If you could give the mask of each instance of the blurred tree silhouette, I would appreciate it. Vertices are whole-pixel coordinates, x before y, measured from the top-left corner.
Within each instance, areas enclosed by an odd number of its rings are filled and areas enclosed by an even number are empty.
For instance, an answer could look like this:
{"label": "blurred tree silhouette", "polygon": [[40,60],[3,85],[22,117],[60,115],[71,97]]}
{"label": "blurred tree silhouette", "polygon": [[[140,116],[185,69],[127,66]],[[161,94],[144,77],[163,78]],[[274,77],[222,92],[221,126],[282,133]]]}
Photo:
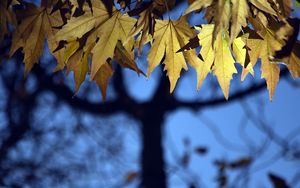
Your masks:
{"label": "blurred tree silhouette", "polygon": [[[0,96],[0,115],[1,119],[0,128],[0,186],[7,187],[122,187],[136,178],[141,178],[138,186],[146,188],[167,188],[167,178],[169,171],[166,170],[162,141],[164,136],[163,132],[166,115],[182,108],[197,112],[201,110],[231,103],[237,101],[243,102],[243,99],[259,92],[266,87],[265,82],[255,81],[245,87],[235,86],[228,102],[214,87],[210,87],[212,95],[207,99],[196,99],[189,101],[183,100],[169,93],[169,85],[167,79],[164,75],[159,75],[158,83],[150,99],[145,102],[141,102],[128,93],[123,70],[117,67],[112,82],[113,95],[105,102],[99,102],[94,98],[100,98],[92,85],[88,86],[80,95],[74,97],[74,92],[67,78],[60,73],[49,72],[50,62],[54,60],[45,53],[40,65],[35,66],[27,79],[23,77],[22,55],[19,51],[13,58],[8,58],[8,52],[11,42],[11,36],[7,36],[2,44],[0,51],[3,62],[0,66]],[[140,171],[133,171],[125,172],[125,180],[123,180],[124,170],[128,165],[122,161],[124,156],[123,130],[127,129],[119,124],[130,124],[130,122],[120,123],[119,113],[128,118],[138,122],[141,140]],[[221,159],[214,162],[218,173],[216,181],[219,187],[235,187],[234,183],[239,180],[229,181],[230,176],[227,172],[242,168],[238,178],[244,178],[248,176],[247,169],[260,155],[257,153],[252,156],[248,156],[232,161]],[[268,136],[267,142],[276,142],[283,152],[280,157],[291,156],[291,160],[300,161],[300,148],[290,146],[289,138],[283,139],[262,122],[261,131]],[[191,155],[205,155],[209,148],[199,147],[193,152],[188,150],[184,153],[176,165],[180,168],[184,168],[189,162]],[[288,182],[270,172],[269,177],[275,188],[289,187]],[[260,122],[261,117],[257,117],[245,103],[245,111],[251,121]],[[281,75],[284,80],[288,74],[287,69],[283,69]],[[186,182],[190,188],[200,186],[196,183]],[[189,140],[184,140],[187,149],[190,145]],[[219,140],[218,131],[214,128],[214,133]],[[212,86],[217,85],[214,80],[210,80]],[[264,150],[264,142],[259,149]],[[99,176],[103,180],[94,180]],[[295,186],[299,182],[296,177]],[[297,81],[291,83],[298,85]],[[298,132],[293,133],[298,137]]]}
{"label": "blurred tree silhouette", "polygon": [[[141,172],[129,172],[126,182],[140,176],[142,187],[167,187],[167,176],[164,159],[164,151],[162,145],[164,121],[167,113],[171,113],[183,107],[196,112],[200,110],[241,100],[265,88],[265,82],[251,84],[246,88],[236,88],[228,102],[221,94],[206,100],[183,101],[169,94],[167,79],[162,75],[151,99],[145,102],[139,102],[128,94],[121,69],[117,69],[112,85],[115,95],[106,102],[96,102],[87,95],[94,93],[99,99],[98,92],[91,86],[80,96],[76,96],[68,83],[60,73],[47,72],[50,59],[35,67],[28,78],[24,80],[20,52],[15,58],[1,64],[1,114],[0,181],[0,185],[6,187],[83,187],[95,185],[99,187],[112,187],[116,184],[121,187],[122,177],[114,178],[127,165],[122,162],[122,133],[123,129],[116,115],[121,113],[140,123],[141,143]],[[214,162],[219,172],[217,180],[220,187],[225,187],[229,185],[227,172],[235,169],[248,167],[255,158],[249,158],[256,155],[231,161],[222,160]],[[293,155],[293,160],[299,160],[299,148],[290,148],[289,139],[283,140],[266,125],[263,130],[271,142],[277,142],[284,150],[283,156],[289,153]],[[187,165],[192,154],[187,152],[176,165],[183,167]],[[274,183],[274,187],[285,187],[280,179],[271,174],[271,179]],[[7,46],[3,45],[1,51],[2,60],[6,58]],[[260,121],[249,109],[245,108],[250,118]],[[207,148],[198,148],[196,154],[205,154]],[[93,184],[93,174],[105,178],[97,181]],[[111,120],[103,120],[104,117],[112,117]],[[287,71],[283,70],[282,76],[286,75]],[[83,145],[90,145],[86,148],[81,149]],[[92,141],[87,141],[86,137],[92,138]],[[6,39],[6,45],[9,45],[9,39]],[[197,185],[189,185],[194,188]],[[111,179],[106,179],[109,175]]]}

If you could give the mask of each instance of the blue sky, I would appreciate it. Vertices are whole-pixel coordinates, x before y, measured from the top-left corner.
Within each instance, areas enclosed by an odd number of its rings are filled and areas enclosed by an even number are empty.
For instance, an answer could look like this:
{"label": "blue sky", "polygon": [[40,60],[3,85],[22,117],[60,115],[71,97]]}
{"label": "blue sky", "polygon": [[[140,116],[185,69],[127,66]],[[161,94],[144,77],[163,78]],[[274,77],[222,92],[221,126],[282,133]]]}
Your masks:
{"label": "blue sky", "polygon": [[[284,79],[281,79],[278,85],[272,102],[269,101],[267,89],[246,98],[243,103],[238,102],[230,102],[230,97],[227,104],[217,107],[204,109],[196,113],[187,109],[180,109],[173,113],[167,115],[165,129],[165,134],[164,145],[166,152],[166,158],[171,167],[178,163],[178,157],[182,156],[184,152],[183,140],[189,137],[192,146],[206,146],[209,150],[207,155],[201,156],[193,155],[187,174],[185,169],[179,172],[180,176],[187,176],[190,171],[197,175],[198,181],[209,187],[215,187],[214,178],[216,178],[216,169],[213,165],[213,160],[225,158],[229,160],[233,160],[250,154],[251,150],[247,149],[246,144],[240,136],[239,132],[241,126],[245,126],[245,131],[251,141],[258,145],[265,139],[265,135],[257,128],[258,124],[250,121],[244,111],[242,106],[246,105],[251,108],[254,114],[261,114],[266,125],[273,128],[276,133],[283,137],[297,129],[300,125],[298,118],[298,111],[300,104],[299,95],[300,97],[300,88],[296,88]],[[273,172],[285,178],[290,181],[297,169],[296,164],[288,161],[282,160],[277,161],[263,169],[255,170],[263,165],[279,151],[276,145],[272,144],[267,148],[267,152],[253,165],[250,187],[271,187],[266,173]],[[133,73],[127,72],[127,80],[135,85],[129,85],[129,91],[133,95],[141,100],[147,100],[155,87],[156,83],[156,75],[162,74],[159,68],[149,80],[137,76]],[[179,83],[175,91],[175,95],[183,99],[190,100],[201,96],[210,91],[209,85],[205,85],[208,81],[204,85],[200,91],[196,91],[195,73],[189,72]],[[210,129],[217,128],[226,141],[238,148],[243,148],[242,151],[228,149],[218,142]],[[173,175],[169,182],[172,188],[181,188],[186,184],[177,177]],[[244,84],[240,81],[234,81],[233,85]],[[300,142],[299,138],[295,139],[295,143]],[[254,78],[250,76],[246,78],[250,80]],[[257,105],[259,101],[264,107]],[[300,83],[297,79],[294,83]],[[259,77],[258,73],[255,77]]]}

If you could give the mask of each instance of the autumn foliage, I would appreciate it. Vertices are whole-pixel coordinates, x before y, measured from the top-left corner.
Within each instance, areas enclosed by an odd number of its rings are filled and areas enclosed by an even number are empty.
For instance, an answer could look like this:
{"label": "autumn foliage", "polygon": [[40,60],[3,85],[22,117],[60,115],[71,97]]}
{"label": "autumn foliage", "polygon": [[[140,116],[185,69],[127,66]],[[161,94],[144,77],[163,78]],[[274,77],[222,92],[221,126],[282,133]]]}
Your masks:
{"label": "autumn foliage", "polygon": [[[188,64],[197,71],[197,88],[199,89],[207,74],[212,72],[217,78],[225,97],[228,98],[230,82],[233,75],[237,73],[236,63],[241,67],[242,81],[248,73],[254,75],[254,67],[260,58],[261,75],[266,81],[271,100],[280,76],[280,64],[284,64],[289,70],[293,78],[300,77],[300,43],[297,39],[299,28],[299,22],[297,18],[291,17],[292,7],[292,0],[187,0],[188,7],[177,20],[164,19],[176,4],[175,0],[134,1],[128,0],[120,0],[116,2],[105,0],[42,0],[41,5],[37,6],[22,0],[0,0],[0,44],[6,36],[12,35],[12,42],[10,52],[11,57],[20,48],[24,54],[25,74],[27,75],[40,58],[43,52],[45,40],[57,63],[55,71],[65,70],[74,72],[75,92],[77,92],[88,74],[99,86],[105,99],[108,80],[113,74],[113,62],[123,67],[131,69],[139,74],[149,76],[154,69],[163,62],[170,84],[170,93],[174,89],[183,69],[188,71]],[[150,43],[150,49],[148,53],[148,69],[146,75],[139,69],[135,60],[141,53],[143,47]],[[202,12],[207,23],[196,26],[190,25],[188,21],[189,16],[196,14],[200,20],[202,19]],[[200,53],[197,53],[196,48],[200,48]]]}

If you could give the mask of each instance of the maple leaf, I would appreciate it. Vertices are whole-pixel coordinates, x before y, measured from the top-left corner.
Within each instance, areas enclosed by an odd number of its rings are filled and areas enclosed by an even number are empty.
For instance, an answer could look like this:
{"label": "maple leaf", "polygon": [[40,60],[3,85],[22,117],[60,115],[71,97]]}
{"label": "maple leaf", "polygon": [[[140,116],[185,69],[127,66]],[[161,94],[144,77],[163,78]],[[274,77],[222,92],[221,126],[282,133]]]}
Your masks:
{"label": "maple leaf", "polygon": [[89,70],[88,58],[90,50],[85,52],[82,50],[78,50],[80,51],[75,51],[68,59],[67,70],[68,72],[72,71],[74,72],[75,88],[75,94],[78,92],[81,85],[85,79],[87,74]]}
{"label": "maple leaf", "polygon": [[214,21],[215,27],[214,25],[213,39],[215,40],[218,33],[220,33],[221,30],[227,30],[229,26],[230,16],[231,18],[230,0],[218,0],[218,1],[216,4],[216,13],[213,19]]}
{"label": "maple leaf", "polygon": [[[92,58],[91,79],[92,77],[92,80],[96,73],[99,69],[105,62],[108,58],[113,58],[115,48],[119,39],[123,44],[127,39],[127,37],[129,33],[132,29],[136,21],[135,19],[128,16],[119,12],[115,12],[110,19],[103,23],[99,29],[99,31],[98,29],[100,39],[96,44],[92,51],[93,55]],[[103,49],[105,49],[104,53]]]}
{"label": "maple leaf", "polygon": [[[65,59],[67,66],[69,61],[73,66],[69,66],[69,71],[73,71],[74,75],[76,90],[77,92],[87,73],[90,73],[90,77],[96,81],[100,87],[103,98],[105,98],[104,92],[106,91],[106,87],[102,78],[106,77],[103,72],[103,69],[108,71],[107,62],[116,59],[116,62],[123,67],[131,69],[139,73],[143,73],[137,66],[134,60],[133,46],[134,42],[133,38],[128,37],[136,22],[136,19],[129,17],[128,15],[114,9],[110,17],[109,14],[104,5],[99,1],[92,1],[92,10],[88,4],[84,4],[82,7],[85,13],[78,17],[72,17],[67,23],[56,35],[56,39],[60,41],[66,41],[65,50]],[[78,52],[81,56],[76,62],[81,63],[83,70],[79,68],[70,61],[73,55],[77,56]],[[87,60],[90,55],[91,57],[91,67],[89,72],[87,69]],[[106,68],[100,69],[104,64]],[[82,54],[84,54],[85,59]]]}
{"label": "maple leaf", "polygon": [[[232,79],[232,75],[237,72],[233,63],[238,62],[244,68],[246,57],[246,53],[245,44],[242,39],[246,36],[242,36],[234,39],[232,43],[232,51],[229,39],[229,35],[227,31],[222,31],[218,33],[214,42],[213,41],[214,24],[204,24],[199,27],[194,28],[199,31],[198,37],[199,43],[197,43],[201,46],[200,55],[204,60],[196,68],[198,75],[198,82],[197,87],[199,89],[207,75],[211,70],[213,70],[218,79],[220,85],[226,99],[228,99],[230,80]],[[190,42],[185,46],[188,47],[194,48],[198,47]],[[232,53],[234,56],[233,58]]]}
{"label": "maple leaf", "polygon": [[[44,46],[44,42],[45,38],[51,51],[54,51],[58,44],[58,42],[53,39],[55,34],[58,30],[54,28],[61,26],[63,22],[59,12],[58,11],[51,14],[51,7],[37,7],[33,4],[26,3],[26,9],[18,13],[22,17],[21,24],[17,26],[17,27],[13,34],[12,44],[10,52],[10,55],[13,55],[18,48],[23,48],[25,68],[25,75],[27,75],[32,68],[35,63],[38,63],[39,59],[42,54]],[[61,69],[64,65],[63,60],[63,55],[62,50],[58,52],[54,52],[52,53],[58,61],[57,69]]]}
{"label": "maple leaf", "polygon": [[[250,63],[249,66],[254,66],[256,63],[258,58],[262,59],[261,60],[261,69],[262,73],[261,77],[266,79],[267,85],[269,92],[269,97],[271,101],[277,85],[277,84],[279,80],[279,74],[280,72],[279,65],[269,59],[275,54],[275,52],[281,49],[284,44],[284,41],[276,39],[274,32],[273,32],[269,29],[265,29],[267,30],[261,31],[258,36],[258,34],[253,34],[254,31],[250,31],[248,32],[252,33],[247,40],[247,45],[250,49],[249,52],[251,65]],[[244,72],[248,72],[246,71],[244,70]]]}
{"label": "maple leaf", "polygon": [[141,73],[141,74],[145,75],[138,67],[136,63],[134,58],[134,54],[132,50],[131,54],[128,49],[128,48],[132,48],[132,45],[128,45],[130,43],[126,43],[128,44],[124,46],[122,45],[121,41],[118,41],[115,50],[115,58],[118,64],[125,68],[127,68],[133,70],[139,74]]}
{"label": "maple leaf", "polygon": [[91,78],[92,80],[100,68],[109,58],[113,59],[116,46],[118,41],[125,43],[129,34],[133,27],[136,22],[136,19],[132,18],[127,15],[113,9],[111,18],[104,5],[99,1],[93,1],[93,13],[88,6],[84,4],[83,9],[86,13],[81,16],[77,17],[72,17],[64,27],[58,32],[56,36],[57,40],[72,40],[82,38],[87,32],[92,32],[86,36],[88,43],[94,43],[91,51],[92,55]]}
{"label": "maple leaf", "polygon": [[231,52],[229,48],[229,37],[227,33],[223,31],[220,31],[218,35],[217,33],[216,39],[214,43],[215,57],[213,70],[215,75],[216,75],[221,88],[226,99],[228,99],[229,90],[230,82],[234,73],[238,73],[234,65],[235,62],[231,54]]}
{"label": "maple leaf", "polygon": [[184,15],[187,14],[191,13],[191,12],[199,10],[203,8],[205,8],[212,4],[213,0],[196,0],[192,3],[191,3],[189,7],[185,10]]}
{"label": "maple leaf", "polygon": [[[267,85],[269,92],[269,96],[270,100],[272,100],[279,78],[280,71],[278,63],[275,62],[274,57],[277,51],[281,50],[284,45],[286,44],[285,39],[286,39],[293,34],[294,30],[288,23],[284,22],[278,22],[273,19],[269,19],[267,27],[261,20],[257,19],[250,18],[250,21],[255,29],[257,30],[257,34],[254,35],[255,31],[247,29],[246,32],[250,34],[249,40],[247,39],[246,43],[249,48],[248,52],[250,57],[250,63],[249,65],[253,67],[257,63],[257,58],[261,58],[261,64],[262,78],[266,78]],[[248,71],[243,70],[242,79],[246,75]]]}
{"label": "maple leaf", "polygon": [[212,34],[214,29],[214,25],[212,24],[205,24],[200,27],[195,27],[195,29],[199,31],[198,37],[199,41],[199,43],[202,47],[200,53],[201,57],[203,58],[204,62],[199,65],[198,80],[198,82],[197,86],[199,90],[201,86],[208,73],[211,71],[211,68],[215,59],[215,53],[212,44]]}
{"label": "maple leaf", "polygon": [[275,50],[279,50],[282,48],[282,44],[275,40],[274,39],[269,33],[265,33],[264,39],[262,45],[260,46],[261,50],[260,56],[261,60],[261,69],[262,73],[261,77],[266,79],[267,85],[269,92],[269,97],[271,101],[277,85],[277,84],[279,80],[280,69],[278,64],[272,63],[273,62],[269,60],[270,56],[274,54],[273,47]]}
{"label": "maple leaf", "polygon": [[101,24],[109,19],[109,14],[106,9],[104,5],[99,1],[94,1],[92,2],[93,12],[90,8],[88,4],[84,4],[82,8],[85,13],[82,15],[78,17],[71,17],[70,21],[69,19],[66,25],[64,25],[55,36],[58,41],[62,40],[66,40],[66,41],[75,39],[80,38],[85,34],[92,30],[93,28],[97,28],[101,26]]}
{"label": "maple leaf", "polygon": [[164,12],[171,8],[175,6],[175,1],[173,0],[168,1],[162,0],[155,0],[148,5],[145,10],[144,10],[139,14],[139,18],[133,29],[129,34],[129,38],[131,38],[134,36],[139,35],[136,41],[136,43],[138,47],[138,55],[140,55],[142,48],[146,43],[151,42],[153,37],[155,24],[155,18],[159,18]]}
{"label": "maple leaf", "polygon": [[248,25],[247,22],[246,18],[248,17],[249,12],[249,8],[247,2],[247,0],[231,0],[232,4],[232,8],[231,12],[232,18],[231,32],[231,36],[230,38],[232,42],[233,40],[233,39],[237,37],[241,30],[241,26],[245,27]]}
{"label": "maple leaf", "polygon": [[98,71],[95,76],[95,80],[99,87],[101,91],[103,99],[104,101],[106,98],[106,92],[109,79],[113,74],[113,70],[111,64],[107,62],[106,63],[102,65]]}
{"label": "maple leaf", "polygon": [[247,64],[246,68],[244,67],[242,71],[242,73],[241,80],[243,81],[249,72],[253,75],[252,76],[254,75],[253,68],[257,62],[258,58],[259,58],[261,49],[259,47],[263,41],[263,38],[255,32],[252,30],[248,30],[247,33],[248,37],[247,38],[243,38],[246,45],[248,49],[247,52],[249,56],[249,58]]}
{"label": "maple leaf", "polygon": [[66,44],[65,48],[64,52],[65,50],[64,57],[64,62],[68,65],[69,60],[77,51],[80,47],[80,43],[76,40],[72,40],[74,41],[70,41]]}
{"label": "maple leaf", "polygon": [[260,16],[264,14],[260,11],[273,15],[277,14],[270,4],[267,0],[220,0],[216,1],[208,0],[194,0],[186,10],[184,14],[188,14],[194,11],[199,11],[206,8],[206,12],[205,17],[209,23],[215,24],[213,35],[213,42],[220,30],[226,30],[230,27],[230,43],[237,37],[240,32],[242,27],[246,27],[248,25],[247,20],[249,16],[251,7],[251,12]]}
{"label": "maple leaf", "polygon": [[277,14],[273,8],[271,6],[269,1],[267,0],[249,0],[253,5],[262,11],[266,12],[264,13],[270,13],[268,14],[274,15],[276,16]]}
{"label": "maple leaf", "polygon": [[139,38],[136,41],[136,42],[138,46],[138,54],[140,55],[142,48],[145,44],[152,41],[152,38],[154,30],[154,17],[152,13],[152,7],[151,7],[141,12],[139,19],[132,30],[129,35],[129,38],[133,38],[131,37],[138,35],[136,34],[140,34]]}
{"label": "maple leaf", "polygon": [[[92,42],[97,39],[96,38],[95,33],[92,33],[88,39],[84,38],[76,40],[70,41],[66,44],[65,49],[65,51],[64,60],[67,66],[67,73],[71,72],[72,71],[74,72],[75,88],[75,94],[77,93],[81,85],[85,79],[89,71],[90,73],[89,61],[89,57],[91,53],[91,50],[95,44]],[[82,43],[86,45],[82,48]]]}
{"label": "maple leaf", "polygon": [[159,65],[163,57],[165,56],[164,62],[163,62],[165,66],[164,70],[166,70],[169,78],[170,84],[170,91],[171,93],[174,89],[177,81],[180,76],[181,70],[183,69],[187,70],[188,69],[187,65],[185,61],[185,55],[188,62],[190,62],[195,66],[201,63],[199,58],[195,55],[191,54],[192,52],[177,52],[184,44],[188,42],[189,38],[196,35],[195,31],[190,28],[188,24],[185,16],[176,21],[170,20],[156,20],[155,30],[154,37],[154,41],[152,46],[149,52],[148,59],[148,72],[147,74],[149,78],[151,72]]}
{"label": "maple leaf", "polygon": [[292,52],[289,57],[284,59],[283,61],[287,66],[290,72],[294,79],[297,77],[300,77],[300,41],[297,41],[294,45]]}
{"label": "maple leaf", "polygon": [[247,34],[246,34],[239,37],[235,38],[232,43],[232,52],[235,59],[237,63],[239,63],[242,67],[246,67],[247,65],[245,64],[246,58],[246,44],[244,42],[243,38],[247,38],[248,37]]}

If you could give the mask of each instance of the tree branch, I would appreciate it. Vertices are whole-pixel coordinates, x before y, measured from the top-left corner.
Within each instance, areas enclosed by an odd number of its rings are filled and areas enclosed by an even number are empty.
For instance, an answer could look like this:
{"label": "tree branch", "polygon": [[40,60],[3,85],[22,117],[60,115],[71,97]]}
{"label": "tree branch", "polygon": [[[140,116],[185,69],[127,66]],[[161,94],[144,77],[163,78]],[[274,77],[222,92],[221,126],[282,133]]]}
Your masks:
{"label": "tree branch", "polygon": [[[177,109],[178,108],[188,108],[195,111],[207,107],[211,107],[221,105],[225,103],[228,104],[228,102],[233,102],[241,99],[253,94],[257,93],[262,90],[266,88],[266,82],[264,81],[259,82],[261,83],[255,84],[254,84],[245,89],[242,89],[236,92],[230,96],[229,100],[226,100],[223,96],[221,97],[209,100],[197,101],[183,101],[176,99],[171,103],[174,103],[169,105],[171,105],[169,110],[172,111]],[[289,72],[287,68],[284,68],[281,72],[281,79],[286,76],[287,76]]]}
{"label": "tree branch", "polygon": [[[115,99],[111,101],[103,102],[91,102],[85,99],[82,99],[75,96],[73,91],[65,85],[61,84],[54,83],[52,75],[46,77],[40,67],[39,70],[34,71],[37,77],[39,78],[41,86],[39,89],[52,92],[59,99],[65,102],[72,107],[76,108],[89,113],[97,115],[104,115],[108,116],[112,115],[116,113],[125,113],[130,116],[137,117],[135,112],[140,109],[147,108],[152,103],[159,103],[166,111],[173,111],[179,108],[187,108],[196,111],[203,108],[216,106],[225,104],[239,100],[248,96],[256,93],[266,88],[266,83],[263,81],[257,84],[254,84],[245,89],[241,89],[230,96],[229,100],[227,100],[223,97],[224,96],[209,100],[195,101],[182,101],[176,98],[172,95],[168,93],[168,95],[164,95],[167,87],[167,81],[164,77],[160,80],[161,82],[158,87],[155,91],[153,98],[149,101],[140,103],[136,102],[131,96],[125,94],[121,94]],[[282,78],[288,75],[289,72],[286,68],[281,71],[281,78]],[[126,89],[122,85],[117,89],[122,91]]]}
{"label": "tree branch", "polygon": [[[128,112],[128,103],[135,104],[134,100],[126,100],[122,97],[127,93],[121,94],[118,93],[118,97],[112,101],[102,102],[92,102],[86,99],[82,99],[78,97],[74,96],[74,91],[67,86],[63,84],[59,83],[55,83],[53,79],[54,75],[47,75],[45,71],[42,67],[35,66],[34,71],[33,69],[33,74],[35,74],[39,81],[39,85],[38,90],[43,91],[49,91],[53,93],[59,100],[63,101],[73,108],[76,108],[89,113],[96,115],[108,115],[106,116],[112,115],[116,113],[124,113]],[[121,86],[117,86],[117,91],[123,90]],[[131,113],[126,113],[129,115]]]}

